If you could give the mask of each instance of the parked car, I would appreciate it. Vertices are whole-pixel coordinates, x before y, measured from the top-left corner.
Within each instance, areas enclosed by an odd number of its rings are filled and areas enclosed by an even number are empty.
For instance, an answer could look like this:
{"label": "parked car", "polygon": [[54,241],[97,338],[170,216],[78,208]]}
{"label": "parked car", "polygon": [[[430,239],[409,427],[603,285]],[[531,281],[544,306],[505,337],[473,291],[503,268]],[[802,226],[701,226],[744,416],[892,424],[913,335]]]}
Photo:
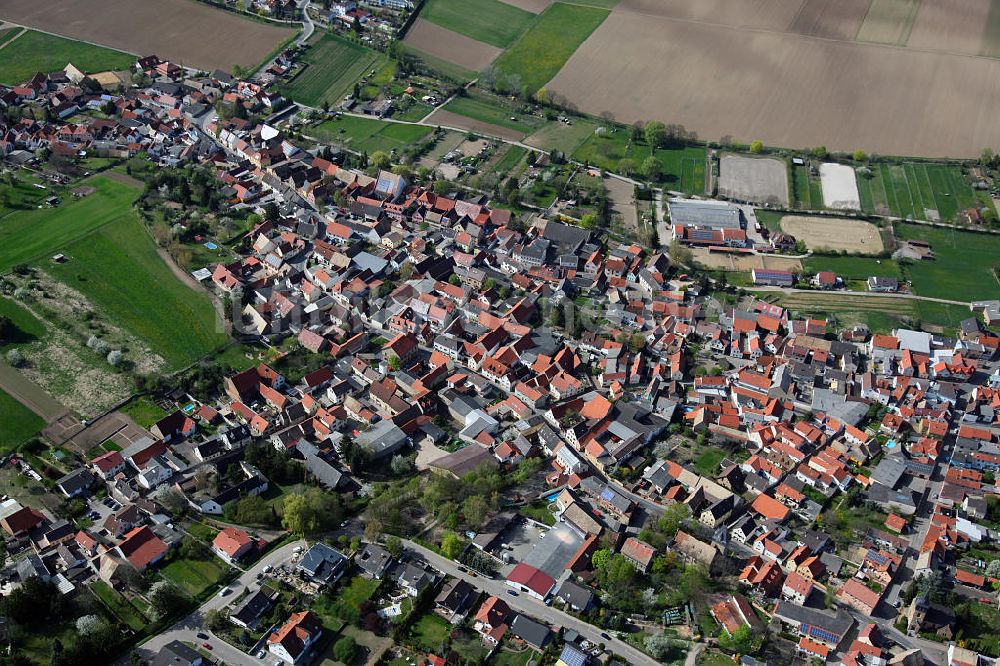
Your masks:
{"label": "parked car", "polygon": [[506,593],[512,596],[518,596],[518,594],[515,590],[509,589],[505,591],[507,592]]}
{"label": "parked car", "polygon": [[213,650],[213,649],[212,645],[208,642],[206,641],[202,643],[202,647],[210,651]]}

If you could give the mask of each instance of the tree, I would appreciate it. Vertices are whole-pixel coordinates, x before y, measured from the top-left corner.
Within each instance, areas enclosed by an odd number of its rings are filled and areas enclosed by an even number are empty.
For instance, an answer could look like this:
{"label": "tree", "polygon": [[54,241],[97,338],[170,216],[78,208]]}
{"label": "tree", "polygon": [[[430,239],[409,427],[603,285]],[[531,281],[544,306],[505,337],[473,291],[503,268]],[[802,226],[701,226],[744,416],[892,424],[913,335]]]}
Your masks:
{"label": "tree", "polygon": [[410,473],[413,469],[413,464],[409,459],[401,455],[396,455],[391,459],[390,468],[393,474],[400,476]]}
{"label": "tree", "polygon": [[693,254],[690,249],[683,245],[678,240],[673,240],[668,249],[668,255],[671,261],[675,264],[687,267],[691,267],[693,263]]}
{"label": "tree", "polygon": [[764,147],[763,143],[759,140],[754,140],[750,145],[749,149],[752,154],[759,154],[763,152]]}
{"label": "tree", "polygon": [[216,609],[210,609],[205,616],[205,626],[210,630],[216,632],[226,629],[230,623],[222,612]]}
{"label": "tree", "polygon": [[399,371],[401,366],[401,362],[399,357],[393,354],[388,361],[388,366],[391,371],[395,372]]}
{"label": "tree", "polygon": [[385,539],[385,545],[386,549],[393,557],[398,559],[402,553],[403,547],[401,539],[395,535],[391,535]]}
{"label": "tree", "polygon": [[465,522],[471,527],[476,528],[480,527],[485,523],[486,519],[489,514],[490,508],[485,498],[480,495],[472,495],[463,502],[462,508],[462,512],[465,518]]}
{"label": "tree", "polygon": [[858,149],[853,152],[853,157],[854,161],[859,162],[863,162],[867,161],[867,155],[865,151]]}
{"label": "tree", "polygon": [[691,514],[690,508],[687,504],[677,502],[668,506],[658,522],[657,527],[660,532],[669,537],[673,537],[677,532],[685,520],[689,518]]}
{"label": "tree", "polygon": [[344,636],[335,643],[332,652],[336,660],[346,664],[351,664],[354,660],[356,655],[357,647],[354,639],[349,636]]}
{"label": "tree", "polygon": [[23,366],[25,361],[23,356],[18,349],[13,349],[8,351],[6,357],[9,364],[15,368]]}
{"label": "tree", "polygon": [[449,531],[443,536],[440,548],[442,555],[450,559],[455,560],[460,557],[465,548],[465,542],[455,533]]}
{"label": "tree", "polygon": [[662,174],[662,166],[660,162],[656,157],[651,155],[643,160],[641,167],[641,170],[648,180],[655,181],[659,180]]}
{"label": "tree", "polygon": [[630,127],[630,140],[633,142],[638,142],[643,140],[645,135],[644,132],[644,125],[642,121],[638,121]]}
{"label": "tree", "polygon": [[585,229],[589,230],[595,228],[598,224],[599,219],[597,215],[593,213],[585,213],[580,219],[580,226]]}
{"label": "tree", "polygon": [[303,535],[314,532],[317,526],[315,518],[309,508],[305,496],[298,494],[290,494],[284,499],[282,523],[283,527],[293,533]]}
{"label": "tree", "polygon": [[595,551],[592,555],[591,560],[592,567],[596,570],[604,569],[612,556],[612,551],[605,549]]}
{"label": "tree", "polygon": [[646,142],[652,147],[660,147],[666,140],[667,135],[666,130],[666,126],[661,121],[651,121],[645,125],[644,132]]}
{"label": "tree", "polygon": [[233,78],[241,80],[245,77],[246,73],[245,69],[241,65],[237,64],[232,66],[231,73]]}
{"label": "tree", "polygon": [[554,328],[561,328],[564,324],[564,311],[559,307],[552,307],[549,314],[549,325]]}
{"label": "tree", "polygon": [[658,661],[663,662],[671,661],[675,647],[675,641],[665,634],[649,635],[645,640],[646,651]]}
{"label": "tree", "polygon": [[624,158],[618,161],[617,169],[623,176],[630,176],[635,173],[637,166],[635,160],[628,158]]}
{"label": "tree", "polygon": [[390,166],[391,162],[389,155],[383,151],[375,151],[370,157],[371,165],[380,170],[386,169]]}
{"label": "tree", "polygon": [[187,601],[182,592],[177,587],[170,583],[165,581],[160,581],[153,585],[148,596],[151,608],[154,612],[158,621],[178,613],[186,607]]}

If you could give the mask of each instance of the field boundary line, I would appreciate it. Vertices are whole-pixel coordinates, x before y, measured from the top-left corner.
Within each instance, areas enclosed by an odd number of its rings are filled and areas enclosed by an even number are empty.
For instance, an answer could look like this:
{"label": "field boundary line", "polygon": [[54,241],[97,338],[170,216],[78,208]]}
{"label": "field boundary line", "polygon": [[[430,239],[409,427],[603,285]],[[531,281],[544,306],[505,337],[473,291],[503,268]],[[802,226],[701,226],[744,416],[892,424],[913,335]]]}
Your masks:
{"label": "field boundary line", "polygon": [[11,24],[16,28],[20,28],[20,31],[1,44],[0,45],[0,49],[5,48],[26,33],[28,29],[23,27],[16,24]]}
{"label": "field boundary line", "polygon": [[[29,30],[68,40],[87,44],[92,46],[133,56],[137,58],[141,57],[140,54],[120,48],[115,47],[83,39],[75,38],[47,30],[29,26],[25,26],[15,23],[11,23],[11,25],[16,25]],[[15,40],[11,39],[7,44]]]}

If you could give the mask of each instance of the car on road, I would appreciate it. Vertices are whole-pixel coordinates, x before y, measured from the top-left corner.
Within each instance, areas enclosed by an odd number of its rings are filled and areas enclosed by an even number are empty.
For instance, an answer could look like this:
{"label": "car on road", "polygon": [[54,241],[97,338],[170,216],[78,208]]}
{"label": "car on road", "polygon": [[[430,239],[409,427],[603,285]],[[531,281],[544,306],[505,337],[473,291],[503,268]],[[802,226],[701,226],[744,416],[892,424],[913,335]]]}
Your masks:
{"label": "car on road", "polygon": [[603,638],[607,640],[611,640],[611,636],[607,633],[605,632],[601,632],[600,634],[601,638]]}
{"label": "car on road", "polygon": [[509,595],[514,596],[518,596],[518,594],[515,590],[509,589],[505,592]]}
{"label": "car on road", "polygon": [[460,572],[465,573],[468,571],[466,567],[462,566],[458,566],[457,568]]}
{"label": "car on road", "polygon": [[230,587],[226,586],[227,587],[224,587],[220,590],[219,597],[224,597],[228,595],[228,594],[232,592],[232,590]]}
{"label": "car on road", "polygon": [[261,572],[264,574],[270,573],[273,569],[273,565],[266,565],[262,568]]}
{"label": "car on road", "polygon": [[294,554],[298,554],[302,552],[303,551],[303,547],[301,546],[295,546],[297,547],[293,548],[293,552]]}
{"label": "car on road", "polygon": [[266,650],[262,649],[261,649],[256,653],[256,657],[259,659],[263,659],[266,655],[267,654]]}
{"label": "car on road", "polygon": [[989,604],[994,603],[992,602],[994,601],[987,597],[981,597],[979,600],[980,602],[985,604]]}
{"label": "car on road", "polygon": [[209,637],[208,635],[202,632],[200,632],[196,634],[196,635],[198,639],[208,639]]}
{"label": "car on road", "polygon": [[202,647],[203,647],[208,650],[213,650],[213,648],[211,644],[207,641],[206,641],[202,643]]}

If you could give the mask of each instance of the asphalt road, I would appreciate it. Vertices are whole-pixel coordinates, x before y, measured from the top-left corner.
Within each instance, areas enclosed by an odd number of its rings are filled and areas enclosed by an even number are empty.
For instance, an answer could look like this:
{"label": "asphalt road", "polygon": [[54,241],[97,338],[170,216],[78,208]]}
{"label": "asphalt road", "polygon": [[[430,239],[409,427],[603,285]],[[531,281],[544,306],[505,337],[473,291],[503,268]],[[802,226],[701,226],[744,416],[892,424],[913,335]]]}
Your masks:
{"label": "asphalt road", "polygon": [[610,650],[627,659],[630,664],[654,666],[659,662],[631,645],[613,637],[603,639],[600,629],[521,592],[514,597],[506,592],[511,589],[503,580],[490,579],[480,575],[473,577],[459,570],[456,563],[436,553],[413,542],[405,541],[407,548],[420,554],[429,564],[450,576],[464,580],[481,591],[502,598],[511,608],[543,622],[575,630],[582,636],[596,645],[603,643]]}
{"label": "asphalt road", "polygon": [[[216,593],[200,607],[164,632],[152,638],[137,648],[143,658],[152,661],[158,651],[169,642],[176,640],[200,645],[206,639],[198,639],[197,633],[204,633],[210,636],[209,642],[212,647],[211,653],[221,662],[231,666],[263,666],[267,663],[273,663],[273,658],[263,661],[241,651],[215,636],[204,627],[204,618],[208,611],[221,609],[231,602],[248,587],[256,588],[256,577],[267,564],[274,567],[290,559],[296,546],[306,547],[306,542],[302,540],[284,545],[278,549],[267,554],[243,573],[238,579],[228,585],[234,591],[222,598]],[[128,664],[127,656],[120,664]]]}

